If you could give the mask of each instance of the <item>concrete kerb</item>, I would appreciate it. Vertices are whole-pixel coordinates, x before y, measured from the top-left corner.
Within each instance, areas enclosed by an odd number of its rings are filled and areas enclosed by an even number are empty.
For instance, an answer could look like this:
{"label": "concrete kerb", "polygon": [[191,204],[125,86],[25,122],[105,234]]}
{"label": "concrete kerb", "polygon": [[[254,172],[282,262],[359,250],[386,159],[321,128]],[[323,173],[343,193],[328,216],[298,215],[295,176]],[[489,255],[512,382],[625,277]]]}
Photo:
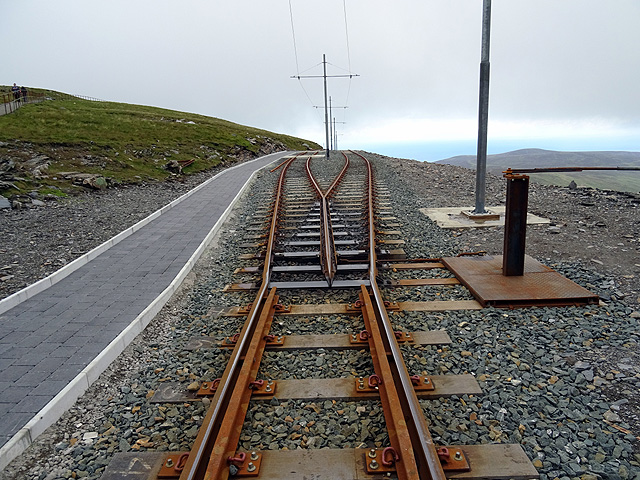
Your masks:
{"label": "concrete kerb", "polygon": [[[61,268],[52,274],[25,288],[1,300],[0,301],[0,315],[30,298],[52,286],[89,262],[105,251],[134,233],[161,215],[177,205],[189,197],[224,173],[225,173],[246,164],[239,164],[224,170],[195,188],[191,190],[132,226]],[[246,163],[251,163],[260,159],[261,157]],[[283,151],[283,156],[287,153]]]}
{"label": "concrete kerb", "polygon": [[[81,372],[0,449],[0,472],[13,460],[18,456],[42,433],[59,419],[118,356],[135,337],[142,332],[176,291],[219,230],[243,194],[256,177],[257,169],[250,177],[190,258],[167,288],[142,312]],[[192,194],[217,177],[222,172],[149,216],[129,229],[139,229],[147,223],[141,224],[151,217],[155,218]],[[117,238],[117,236],[84,255],[87,256]],[[60,270],[52,275],[58,274]]]}

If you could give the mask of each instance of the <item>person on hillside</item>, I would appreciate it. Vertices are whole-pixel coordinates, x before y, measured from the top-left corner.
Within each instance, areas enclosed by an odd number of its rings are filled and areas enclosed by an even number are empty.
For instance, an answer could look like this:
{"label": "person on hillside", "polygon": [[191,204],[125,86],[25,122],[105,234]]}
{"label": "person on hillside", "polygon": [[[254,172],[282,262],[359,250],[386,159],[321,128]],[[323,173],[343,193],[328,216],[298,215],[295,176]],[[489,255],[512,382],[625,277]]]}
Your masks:
{"label": "person on hillside", "polygon": [[14,83],[11,90],[12,90],[14,97],[15,100],[18,101],[20,100],[20,88]]}
{"label": "person on hillside", "polygon": [[27,92],[28,94],[26,87],[22,86],[21,86],[20,90],[23,103],[27,104]]}

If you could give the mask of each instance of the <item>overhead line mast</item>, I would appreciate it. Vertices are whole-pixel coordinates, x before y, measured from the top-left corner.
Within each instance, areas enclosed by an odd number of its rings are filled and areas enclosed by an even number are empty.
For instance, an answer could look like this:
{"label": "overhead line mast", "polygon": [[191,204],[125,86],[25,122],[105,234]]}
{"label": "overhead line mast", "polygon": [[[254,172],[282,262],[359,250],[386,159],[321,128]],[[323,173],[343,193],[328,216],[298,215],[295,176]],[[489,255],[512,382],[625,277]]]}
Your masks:
{"label": "overhead line mast", "polygon": [[295,75],[290,77],[299,79],[304,78],[323,78],[324,84],[324,99],[325,121],[325,137],[326,141],[325,148],[327,161],[329,158],[330,147],[329,124],[328,99],[327,88],[327,78],[352,78],[360,75],[355,74],[327,75],[326,70],[326,55],[323,54],[323,76],[315,75]]}

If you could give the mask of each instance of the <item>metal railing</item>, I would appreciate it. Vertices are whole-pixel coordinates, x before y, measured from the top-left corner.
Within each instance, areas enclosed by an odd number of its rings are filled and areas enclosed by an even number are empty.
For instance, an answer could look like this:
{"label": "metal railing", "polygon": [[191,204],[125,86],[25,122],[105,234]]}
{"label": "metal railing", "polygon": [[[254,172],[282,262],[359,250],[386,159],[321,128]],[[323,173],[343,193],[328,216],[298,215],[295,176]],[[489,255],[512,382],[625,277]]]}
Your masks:
{"label": "metal railing", "polygon": [[42,93],[37,93],[31,92],[27,91],[21,91],[5,93],[0,93],[0,97],[2,100],[2,105],[0,108],[0,115],[11,113],[15,111],[23,105],[29,103],[35,103],[43,101],[46,96]]}
{"label": "metal railing", "polygon": [[3,115],[15,112],[20,107],[28,103],[37,103],[48,99],[52,100],[57,99],[69,100],[78,99],[97,102],[104,102],[104,100],[92,97],[81,95],[75,95],[63,93],[57,93],[50,95],[40,92],[32,92],[28,90],[25,92],[21,91],[15,92],[0,92],[0,98],[2,102],[0,106],[0,115]]}

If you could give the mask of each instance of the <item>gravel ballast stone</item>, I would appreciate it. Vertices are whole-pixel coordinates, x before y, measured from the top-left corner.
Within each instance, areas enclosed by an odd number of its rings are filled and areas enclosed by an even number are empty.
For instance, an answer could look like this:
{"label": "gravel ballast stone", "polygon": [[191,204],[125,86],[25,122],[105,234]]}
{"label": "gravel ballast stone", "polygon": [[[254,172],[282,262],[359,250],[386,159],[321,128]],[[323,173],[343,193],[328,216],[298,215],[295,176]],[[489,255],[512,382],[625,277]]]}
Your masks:
{"label": "gravel ballast stone", "polygon": [[[537,258],[606,300],[603,306],[440,312],[401,312],[390,315],[395,329],[409,331],[445,329],[454,342],[447,346],[406,346],[401,349],[411,374],[475,374],[484,394],[420,401],[436,442],[443,444],[520,443],[544,479],[640,479],[639,417],[640,393],[640,318],[633,294],[634,283],[624,283],[601,265],[548,251]],[[123,451],[176,451],[190,448],[210,401],[152,405],[151,394],[166,381],[187,385],[219,377],[230,353],[220,348],[187,352],[183,347],[193,336],[210,335],[220,338],[240,331],[242,319],[218,316],[217,308],[248,304],[254,299],[251,293],[222,293],[225,286],[239,280],[231,273],[245,252],[246,226],[252,219],[252,205],[268,196],[268,187],[255,183],[177,293],[145,330],[68,412],[0,475],[4,479],[99,479],[113,454]],[[388,446],[388,440],[379,402],[307,402],[275,399],[270,402],[251,402],[240,442],[245,449],[324,448]],[[443,181],[453,175],[473,178],[466,170],[445,166],[416,166],[413,162],[368,155],[375,163],[377,181],[390,188],[393,213],[398,219],[409,258],[437,258],[470,250],[466,246],[500,234],[499,228],[490,233],[443,231],[417,210],[424,207],[448,206],[462,194]],[[358,350],[343,353],[313,350],[299,357],[309,357],[310,365],[299,378],[352,375],[351,370],[368,374],[370,358]],[[362,320],[352,316],[282,317],[273,322],[277,334],[350,333]],[[460,286],[435,289],[387,289],[384,296],[390,300],[438,300],[471,298]],[[290,372],[288,352],[270,352],[267,368]],[[293,291],[281,291],[280,304],[301,304],[304,300]],[[352,303],[357,293],[340,290],[331,302]],[[305,297],[307,303],[325,303],[327,293],[320,291]],[[435,175],[444,182],[428,191],[415,185],[432,182]],[[501,195],[496,179],[489,181],[489,197]],[[135,208],[110,204],[122,218]],[[561,214],[550,192],[547,207]],[[545,216],[544,204],[539,204],[535,213]],[[535,186],[536,191],[553,191],[553,187]],[[407,278],[404,272],[395,272],[395,278]]]}

